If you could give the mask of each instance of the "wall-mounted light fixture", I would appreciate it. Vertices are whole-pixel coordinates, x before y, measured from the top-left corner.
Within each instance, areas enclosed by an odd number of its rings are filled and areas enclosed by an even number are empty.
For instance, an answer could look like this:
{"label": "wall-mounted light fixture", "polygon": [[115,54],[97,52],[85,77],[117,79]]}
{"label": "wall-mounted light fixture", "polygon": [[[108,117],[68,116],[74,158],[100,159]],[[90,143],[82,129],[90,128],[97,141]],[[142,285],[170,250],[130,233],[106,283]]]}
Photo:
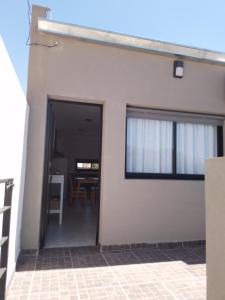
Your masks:
{"label": "wall-mounted light fixture", "polygon": [[182,78],[184,74],[184,66],[183,61],[176,60],[175,62],[174,60],[174,74],[173,74],[175,78]]}

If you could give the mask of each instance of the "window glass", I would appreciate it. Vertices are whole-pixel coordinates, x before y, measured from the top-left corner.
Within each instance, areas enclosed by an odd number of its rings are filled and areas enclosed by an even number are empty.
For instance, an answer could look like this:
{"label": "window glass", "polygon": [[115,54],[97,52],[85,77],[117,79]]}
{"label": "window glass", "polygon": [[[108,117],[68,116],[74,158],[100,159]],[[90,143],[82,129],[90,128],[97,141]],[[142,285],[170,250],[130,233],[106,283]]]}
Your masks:
{"label": "window glass", "polygon": [[169,121],[154,120],[137,118],[127,117],[127,142],[126,165],[126,171],[133,173],[172,173],[172,158],[173,126],[173,122]]}
{"label": "window glass", "polygon": [[206,159],[211,158],[217,156],[217,126],[209,125],[198,124],[186,123],[177,123],[177,174],[204,174],[204,167]]}
{"label": "window glass", "polygon": [[191,179],[204,179],[205,167],[205,161],[210,158],[223,155],[223,131],[224,117],[201,114],[174,112],[159,110],[128,107],[127,112],[126,152],[126,178],[146,178]]}

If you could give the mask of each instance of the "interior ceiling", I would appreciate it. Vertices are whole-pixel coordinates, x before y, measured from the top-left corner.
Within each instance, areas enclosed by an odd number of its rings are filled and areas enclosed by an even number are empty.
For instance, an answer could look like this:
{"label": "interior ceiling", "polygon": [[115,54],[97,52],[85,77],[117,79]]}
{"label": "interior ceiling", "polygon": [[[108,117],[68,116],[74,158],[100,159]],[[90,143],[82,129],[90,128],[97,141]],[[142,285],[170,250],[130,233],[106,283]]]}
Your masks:
{"label": "interior ceiling", "polygon": [[100,107],[98,106],[89,105],[85,104],[69,103],[68,102],[64,103],[60,102],[61,103],[53,103],[53,111],[55,119],[55,125],[56,129],[65,131],[76,134],[76,133],[83,134],[96,134],[100,132],[101,123],[100,116]]}

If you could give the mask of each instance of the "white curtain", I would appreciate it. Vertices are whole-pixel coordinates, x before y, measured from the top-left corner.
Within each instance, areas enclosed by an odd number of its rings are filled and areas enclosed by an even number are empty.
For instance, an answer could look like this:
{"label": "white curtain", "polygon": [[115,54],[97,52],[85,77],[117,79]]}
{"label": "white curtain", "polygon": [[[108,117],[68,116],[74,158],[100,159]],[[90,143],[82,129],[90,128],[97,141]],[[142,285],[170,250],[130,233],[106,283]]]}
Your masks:
{"label": "white curtain", "polygon": [[217,156],[217,127],[212,125],[208,125],[185,123],[177,123],[177,174],[204,174],[204,170],[205,160],[212,157]]}
{"label": "white curtain", "polygon": [[171,121],[162,121],[128,117],[127,121],[127,125],[126,170],[127,172],[154,173],[172,173],[172,131],[173,125]]}

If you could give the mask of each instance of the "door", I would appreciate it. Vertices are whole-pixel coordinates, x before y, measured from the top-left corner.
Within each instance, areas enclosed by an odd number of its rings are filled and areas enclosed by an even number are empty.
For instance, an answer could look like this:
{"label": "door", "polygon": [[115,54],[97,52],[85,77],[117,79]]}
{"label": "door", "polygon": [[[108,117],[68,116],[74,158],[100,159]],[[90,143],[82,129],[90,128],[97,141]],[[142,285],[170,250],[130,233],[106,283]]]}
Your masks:
{"label": "door", "polygon": [[45,242],[45,238],[48,226],[48,220],[50,204],[50,193],[51,183],[50,185],[51,177],[50,178],[51,170],[51,165],[53,156],[54,144],[54,136],[55,130],[54,121],[54,117],[52,109],[52,104],[48,102],[47,111],[46,129],[45,148],[44,169],[43,183],[42,200],[41,225],[40,223],[40,248],[44,247]]}

